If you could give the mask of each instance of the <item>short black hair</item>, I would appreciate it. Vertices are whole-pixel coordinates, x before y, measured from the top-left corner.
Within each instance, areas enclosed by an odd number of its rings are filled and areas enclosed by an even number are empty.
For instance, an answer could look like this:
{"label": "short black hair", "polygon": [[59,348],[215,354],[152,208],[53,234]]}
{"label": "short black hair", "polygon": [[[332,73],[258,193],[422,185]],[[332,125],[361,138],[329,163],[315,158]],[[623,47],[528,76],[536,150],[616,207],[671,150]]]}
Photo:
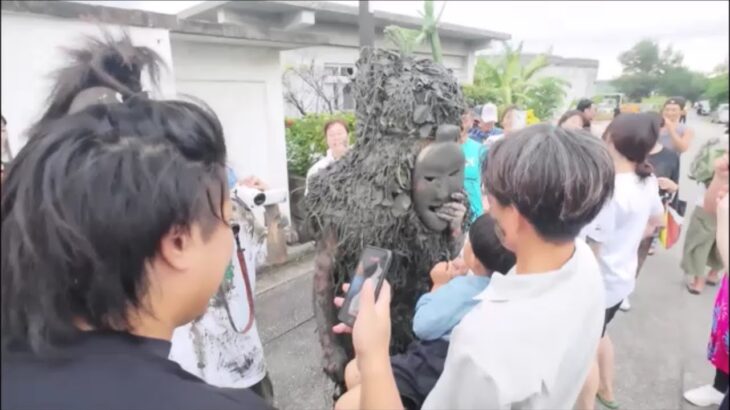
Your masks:
{"label": "short black hair", "polygon": [[570,110],[563,114],[560,118],[558,122],[558,126],[562,126],[567,120],[575,116],[579,116],[581,119],[583,128],[587,128],[591,126],[590,121],[586,117],[583,111],[579,110]]}
{"label": "short black hair", "polygon": [[656,144],[663,122],[663,118],[656,113],[646,112],[648,113],[629,113],[623,114],[615,118],[608,126],[603,135],[603,139],[611,142],[616,150],[623,156],[630,161],[636,163],[635,172],[642,180],[651,175],[653,171],[652,166],[647,162],[649,154]]}
{"label": "short black hair", "polygon": [[579,101],[577,105],[576,110],[583,112],[591,107],[594,103],[591,99],[584,98]]}
{"label": "short black hair", "polygon": [[516,263],[516,255],[503,246],[496,233],[496,222],[489,214],[483,214],[474,221],[471,226],[469,232],[469,240],[474,254],[477,259],[487,270],[504,274],[508,273]]}
{"label": "short black hair", "polygon": [[490,149],[487,163],[483,165],[483,183],[493,197],[503,206],[514,205],[521,215],[529,221],[544,240],[558,243],[573,240],[582,228],[596,216],[613,192],[615,171],[612,159],[604,143],[597,138],[586,138],[583,131],[566,130],[549,124],[539,124],[525,128],[498,142]]}
{"label": "short black hair", "polygon": [[129,331],[129,307],[142,309],[147,283],[145,264],[156,254],[161,238],[175,226],[185,229],[199,222],[204,236],[210,235],[223,219],[223,205],[227,194],[225,173],[226,149],[221,124],[213,113],[188,101],[154,101],[132,98],[123,103],[91,106],[80,112],[41,124],[15,159],[3,183],[1,215],[2,225],[1,263],[2,291],[1,312],[3,349],[13,342],[28,345],[37,353],[53,351],[55,346],[72,340],[80,333],[74,324],[80,319],[96,330]]}

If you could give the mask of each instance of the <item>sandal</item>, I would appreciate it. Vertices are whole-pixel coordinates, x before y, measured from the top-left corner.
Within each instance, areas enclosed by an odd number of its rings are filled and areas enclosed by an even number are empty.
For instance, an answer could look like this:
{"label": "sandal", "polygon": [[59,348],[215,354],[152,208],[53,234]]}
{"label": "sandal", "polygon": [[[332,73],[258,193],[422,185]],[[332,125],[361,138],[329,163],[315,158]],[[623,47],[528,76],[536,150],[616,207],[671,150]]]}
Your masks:
{"label": "sandal", "polygon": [[695,295],[699,295],[701,292],[687,284],[686,287],[689,293]]}
{"label": "sandal", "polygon": [[601,404],[602,405],[607,408],[611,410],[616,410],[620,407],[617,401],[609,401],[604,399],[599,395],[601,394],[596,394],[596,397]]}

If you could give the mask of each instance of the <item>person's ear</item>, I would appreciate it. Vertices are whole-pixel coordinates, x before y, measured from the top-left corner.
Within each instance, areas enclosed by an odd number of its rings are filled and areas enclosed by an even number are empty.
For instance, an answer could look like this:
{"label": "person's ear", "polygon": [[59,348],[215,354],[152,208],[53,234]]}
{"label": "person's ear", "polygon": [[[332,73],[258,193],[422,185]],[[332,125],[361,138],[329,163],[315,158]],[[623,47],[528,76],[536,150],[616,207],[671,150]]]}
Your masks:
{"label": "person's ear", "polygon": [[190,252],[188,252],[192,244],[192,240],[190,228],[184,227],[178,225],[172,227],[161,239],[159,250],[159,254],[165,262],[176,270],[186,270],[190,264]]}

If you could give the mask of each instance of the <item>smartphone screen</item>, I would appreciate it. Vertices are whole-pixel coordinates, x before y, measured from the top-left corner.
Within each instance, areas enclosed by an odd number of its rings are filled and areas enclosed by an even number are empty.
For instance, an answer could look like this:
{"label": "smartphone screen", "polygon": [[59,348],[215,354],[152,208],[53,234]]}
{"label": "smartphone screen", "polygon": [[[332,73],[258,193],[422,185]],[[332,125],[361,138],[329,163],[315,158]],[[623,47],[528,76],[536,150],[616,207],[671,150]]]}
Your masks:
{"label": "smartphone screen", "polygon": [[364,250],[358,263],[354,274],[351,279],[349,288],[343,304],[338,315],[338,319],[349,326],[353,325],[359,309],[360,294],[363,285],[366,279],[372,278],[376,286],[375,293],[376,299],[390,266],[392,258],[392,252],[388,250],[367,246]]}

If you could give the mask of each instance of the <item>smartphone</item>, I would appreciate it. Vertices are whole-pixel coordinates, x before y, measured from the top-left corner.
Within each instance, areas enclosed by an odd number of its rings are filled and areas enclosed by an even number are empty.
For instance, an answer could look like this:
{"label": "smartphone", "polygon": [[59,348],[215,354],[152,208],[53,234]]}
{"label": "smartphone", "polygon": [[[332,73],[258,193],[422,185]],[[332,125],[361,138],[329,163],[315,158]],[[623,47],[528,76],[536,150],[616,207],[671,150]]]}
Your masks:
{"label": "smartphone", "polygon": [[371,246],[366,246],[357,265],[355,273],[350,282],[350,286],[346,295],[345,300],[338,314],[338,319],[349,326],[353,327],[359,308],[360,294],[363,285],[366,279],[372,278],[376,285],[375,292],[376,301],[384,280],[389,270],[393,256],[391,251]]}

